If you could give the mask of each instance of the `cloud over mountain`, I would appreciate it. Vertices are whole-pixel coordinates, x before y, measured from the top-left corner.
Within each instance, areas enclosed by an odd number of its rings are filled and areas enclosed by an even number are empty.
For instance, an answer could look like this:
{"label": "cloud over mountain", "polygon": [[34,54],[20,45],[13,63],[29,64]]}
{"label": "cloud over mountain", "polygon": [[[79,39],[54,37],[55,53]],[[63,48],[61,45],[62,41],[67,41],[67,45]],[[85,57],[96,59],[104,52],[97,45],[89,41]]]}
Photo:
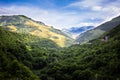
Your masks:
{"label": "cloud over mountain", "polygon": [[42,1],[36,0],[36,1],[34,4],[33,1],[30,0],[22,1],[17,0],[11,1],[4,0],[0,1],[0,15],[13,15],[17,14],[21,15],[25,15],[32,18],[32,19],[41,21],[49,25],[55,26],[54,27],[59,29],[66,28],[71,28],[73,26],[78,26],[76,27],[83,26],[88,26],[92,25],[97,26],[102,23],[111,19],[114,17],[119,15],[120,9],[120,4],[119,6],[120,0],[94,0],[96,1],[90,0],[65,0],[67,1],[59,0],[40,0]]}

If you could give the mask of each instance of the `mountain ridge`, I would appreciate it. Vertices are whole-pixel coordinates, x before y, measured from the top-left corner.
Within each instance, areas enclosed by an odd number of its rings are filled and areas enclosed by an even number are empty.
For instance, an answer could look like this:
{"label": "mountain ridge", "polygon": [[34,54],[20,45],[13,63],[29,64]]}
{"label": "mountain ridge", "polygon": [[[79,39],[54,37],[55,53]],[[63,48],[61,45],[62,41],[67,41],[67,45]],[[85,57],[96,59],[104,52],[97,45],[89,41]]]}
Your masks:
{"label": "mountain ridge", "polygon": [[23,15],[14,15],[12,16],[0,16],[0,26],[1,26],[6,29],[10,31],[19,33],[28,34],[34,35],[42,38],[47,38],[51,40],[57,44],[58,45],[62,47],[68,46],[72,44],[71,43],[73,39],[69,37],[60,30],[56,29],[51,26],[48,26],[44,24],[45,23],[39,21],[35,21],[30,18],[27,17]]}

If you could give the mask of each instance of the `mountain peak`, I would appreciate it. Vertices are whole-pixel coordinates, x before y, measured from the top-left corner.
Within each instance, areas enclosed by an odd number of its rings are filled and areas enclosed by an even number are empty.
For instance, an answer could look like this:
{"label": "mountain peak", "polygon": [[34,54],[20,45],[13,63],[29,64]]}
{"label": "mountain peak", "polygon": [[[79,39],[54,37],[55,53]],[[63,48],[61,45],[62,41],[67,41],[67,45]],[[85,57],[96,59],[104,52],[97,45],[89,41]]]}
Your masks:
{"label": "mountain peak", "polygon": [[57,44],[58,45],[62,47],[65,47],[67,44],[67,46],[71,44],[72,39],[65,34],[60,30],[54,28],[50,26],[45,25],[44,23],[39,21],[35,21],[30,18],[27,17],[23,15],[14,15],[10,16],[0,16],[0,26],[4,26],[2,27],[10,31],[24,34],[29,34],[40,37],[41,38],[46,38],[51,40]]}

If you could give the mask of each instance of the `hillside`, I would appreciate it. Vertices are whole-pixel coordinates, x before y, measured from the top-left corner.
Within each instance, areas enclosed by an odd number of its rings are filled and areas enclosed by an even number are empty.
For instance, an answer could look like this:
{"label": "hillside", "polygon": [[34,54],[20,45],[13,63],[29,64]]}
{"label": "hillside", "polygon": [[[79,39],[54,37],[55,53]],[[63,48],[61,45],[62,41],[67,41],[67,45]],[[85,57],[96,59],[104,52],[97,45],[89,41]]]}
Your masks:
{"label": "hillside", "polygon": [[[43,69],[39,71],[36,71],[42,80],[119,80],[120,78],[120,53],[120,25],[110,31],[106,33],[97,39],[91,41],[91,44],[75,45],[72,46],[66,49],[62,50],[61,49],[61,54],[58,58],[57,56],[58,61],[52,62],[47,66]],[[106,36],[109,36],[109,39],[106,41],[101,40]],[[40,75],[41,74],[43,75]]]}
{"label": "hillside", "polygon": [[3,30],[5,29],[0,28],[0,79],[3,80],[18,80],[16,79],[23,80],[39,80],[38,77],[34,74],[33,73],[30,69],[31,68],[26,67],[23,63],[25,60],[25,58],[27,58],[26,60],[29,60],[31,58],[30,54],[26,53],[27,51],[27,49],[22,39],[21,37],[20,39],[20,35],[13,33],[12,33],[8,31]]}
{"label": "hillside", "polygon": [[110,21],[107,22],[102,24],[99,26],[91,30],[89,30],[79,35],[76,39],[76,41],[81,43],[85,43],[91,40],[95,39],[99,37],[107,31],[111,30],[112,29],[118,25],[120,24],[120,16],[119,16],[115,18]]}
{"label": "hillside", "polygon": [[[45,39],[34,36],[27,34],[22,34],[11,32],[2,28],[0,28],[0,78],[2,80],[119,80],[120,78],[120,29],[120,25],[107,32],[98,38],[94,40],[90,41],[90,44],[77,45],[73,45],[67,48],[59,48],[55,43],[48,39]],[[103,40],[106,36],[110,36],[107,40]]]}
{"label": "hillside", "polygon": [[21,15],[14,15],[12,16],[0,16],[0,26],[4,27],[5,29],[10,31],[24,34],[29,34],[37,36],[42,38],[46,38],[51,40],[61,47],[63,47],[71,45],[72,41],[73,41],[73,39],[69,37],[61,31],[50,26],[48,26],[41,22],[37,21],[35,21],[25,16]]}
{"label": "hillside", "polygon": [[12,32],[9,31],[2,28],[0,28],[0,79],[3,80],[17,80],[15,79],[22,80],[39,80],[37,76],[31,70],[31,69],[35,69],[44,67],[47,63],[47,61],[45,61],[49,59],[50,52],[51,53],[56,51],[54,50],[60,49],[60,47],[58,47],[56,43],[48,39],[42,38],[41,38],[27,34],[20,34]]}

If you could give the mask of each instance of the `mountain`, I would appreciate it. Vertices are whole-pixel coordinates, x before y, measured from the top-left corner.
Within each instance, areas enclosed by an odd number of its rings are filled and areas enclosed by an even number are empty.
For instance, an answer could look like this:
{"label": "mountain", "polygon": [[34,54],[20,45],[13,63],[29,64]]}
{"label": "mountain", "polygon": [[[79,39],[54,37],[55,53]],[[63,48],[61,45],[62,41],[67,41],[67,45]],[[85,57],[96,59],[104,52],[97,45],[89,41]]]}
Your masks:
{"label": "mountain", "polygon": [[43,23],[39,21],[35,21],[30,18],[27,17],[23,15],[15,15],[11,16],[0,16],[0,26],[1,26],[7,30],[14,32],[25,34],[29,34],[37,36],[42,38],[46,38],[51,40],[61,47],[63,47],[71,45],[71,43],[73,39],[68,36],[60,30],[56,29],[51,26],[48,26]]}
{"label": "mountain", "polygon": [[70,37],[74,38],[74,39],[80,34],[84,32],[93,28],[95,27],[93,26],[83,26],[81,27],[72,27],[68,29],[62,29],[63,32]]}
{"label": "mountain", "polygon": [[3,80],[119,80],[120,78],[120,25],[117,26],[115,26],[112,30],[106,31],[103,35],[96,39],[90,41],[90,44],[80,44],[82,45],[76,44],[68,47],[62,48],[57,46],[53,41],[49,39],[43,38],[29,34],[23,34],[9,31],[5,29],[1,27],[0,28],[0,79]]}
{"label": "mountain", "polygon": [[101,35],[107,31],[111,30],[112,29],[118,25],[120,24],[120,16],[119,16],[115,18],[110,21],[107,22],[102,24],[99,26],[91,30],[88,30],[88,31],[81,34],[76,38],[76,41],[80,43],[84,43],[97,38],[101,36]]}
{"label": "mountain", "polygon": [[94,28],[94,26],[84,26],[80,27],[73,27],[67,30],[70,32],[74,34],[76,34],[84,32],[90,29]]}

